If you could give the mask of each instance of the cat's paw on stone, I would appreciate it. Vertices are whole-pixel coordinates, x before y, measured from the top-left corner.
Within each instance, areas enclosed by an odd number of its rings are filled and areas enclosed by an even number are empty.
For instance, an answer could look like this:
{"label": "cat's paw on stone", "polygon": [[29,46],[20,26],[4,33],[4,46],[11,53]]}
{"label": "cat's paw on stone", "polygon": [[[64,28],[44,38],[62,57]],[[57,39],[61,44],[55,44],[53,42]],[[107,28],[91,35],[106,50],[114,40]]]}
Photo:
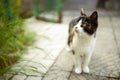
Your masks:
{"label": "cat's paw on stone", "polygon": [[82,71],[80,68],[75,68],[75,73],[79,74],[83,72]]}
{"label": "cat's paw on stone", "polygon": [[84,73],[89,73],[90,71],[88,67],[84,67],[83,70]]}

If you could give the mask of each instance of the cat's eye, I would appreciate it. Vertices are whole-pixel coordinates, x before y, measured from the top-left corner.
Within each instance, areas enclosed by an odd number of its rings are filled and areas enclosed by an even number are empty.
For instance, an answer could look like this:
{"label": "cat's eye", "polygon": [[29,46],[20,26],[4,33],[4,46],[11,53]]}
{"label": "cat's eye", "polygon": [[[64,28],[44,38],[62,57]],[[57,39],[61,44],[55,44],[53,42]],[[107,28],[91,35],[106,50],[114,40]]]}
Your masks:
{"label": "cat's eye", "polygon": [[86,27],[86,23],[84,23],[80,26],[82,27]]}
{"label": "cat's eye", "polygon": [[81,26],[85,27],[87,25],[85,23]]}

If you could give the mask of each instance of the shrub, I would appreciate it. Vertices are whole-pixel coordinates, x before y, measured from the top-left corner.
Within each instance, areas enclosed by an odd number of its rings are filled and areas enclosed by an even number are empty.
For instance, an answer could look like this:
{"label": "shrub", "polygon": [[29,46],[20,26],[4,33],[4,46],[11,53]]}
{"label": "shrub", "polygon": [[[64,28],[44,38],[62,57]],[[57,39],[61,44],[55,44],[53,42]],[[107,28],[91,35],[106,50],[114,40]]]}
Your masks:
{"label": "shrub", "polygon": [[16,62],[20,57],[23,52],[24,51],[26,50],[28,45],[32,45],[30,44],[33,43],[34,39],[34,34],[30,32],[26,32],[25,30],[25,26],[23,25],[23,21],[19,16],[19,9],[20,3],[19,1],[21,0],[2,0],[2,3],[0,0],[0,11],[1,9],[0,14],[0,74],[2,74],[8,70],[10,66]]}

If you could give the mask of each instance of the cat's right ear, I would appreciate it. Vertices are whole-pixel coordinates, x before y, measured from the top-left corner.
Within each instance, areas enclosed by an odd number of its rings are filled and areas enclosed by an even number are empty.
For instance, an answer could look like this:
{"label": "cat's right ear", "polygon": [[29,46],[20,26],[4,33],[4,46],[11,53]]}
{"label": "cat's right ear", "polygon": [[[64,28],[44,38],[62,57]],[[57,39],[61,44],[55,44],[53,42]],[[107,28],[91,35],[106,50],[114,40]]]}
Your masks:
{"label": "cat's right ear", "polygon": [[97,11],[94,11],[91,15],[91,17],[90,15],[91,20],[97,21],[98,19],[98,15]]}
{"label": "cat's right ear", "polygon": [[83,8],[81,8],[81,16],[86,16],[86,15]]}

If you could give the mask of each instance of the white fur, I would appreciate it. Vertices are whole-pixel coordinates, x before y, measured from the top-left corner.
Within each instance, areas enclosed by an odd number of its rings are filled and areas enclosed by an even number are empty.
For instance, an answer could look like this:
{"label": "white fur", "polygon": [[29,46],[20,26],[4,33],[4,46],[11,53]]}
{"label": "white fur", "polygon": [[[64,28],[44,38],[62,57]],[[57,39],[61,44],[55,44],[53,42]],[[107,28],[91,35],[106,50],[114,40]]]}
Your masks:
{"label": "white fur", "polygon": [[75,24],[76,32],[77,32],[73,38],[73,43],[72,41],[70,48],[71,46],[71,49],[75,51],[74,62],[75,60],[75,72],[77,73],[81,73],[82,71],[86,73],[89,73],[89,67],[88,66],[93,52],[96,39],[94,36],[94,35],[89,36],[91,35],[89,35],[85,32],[84,32],[82,27],[80,27],[82,20],[80,20],[76,26]]}

